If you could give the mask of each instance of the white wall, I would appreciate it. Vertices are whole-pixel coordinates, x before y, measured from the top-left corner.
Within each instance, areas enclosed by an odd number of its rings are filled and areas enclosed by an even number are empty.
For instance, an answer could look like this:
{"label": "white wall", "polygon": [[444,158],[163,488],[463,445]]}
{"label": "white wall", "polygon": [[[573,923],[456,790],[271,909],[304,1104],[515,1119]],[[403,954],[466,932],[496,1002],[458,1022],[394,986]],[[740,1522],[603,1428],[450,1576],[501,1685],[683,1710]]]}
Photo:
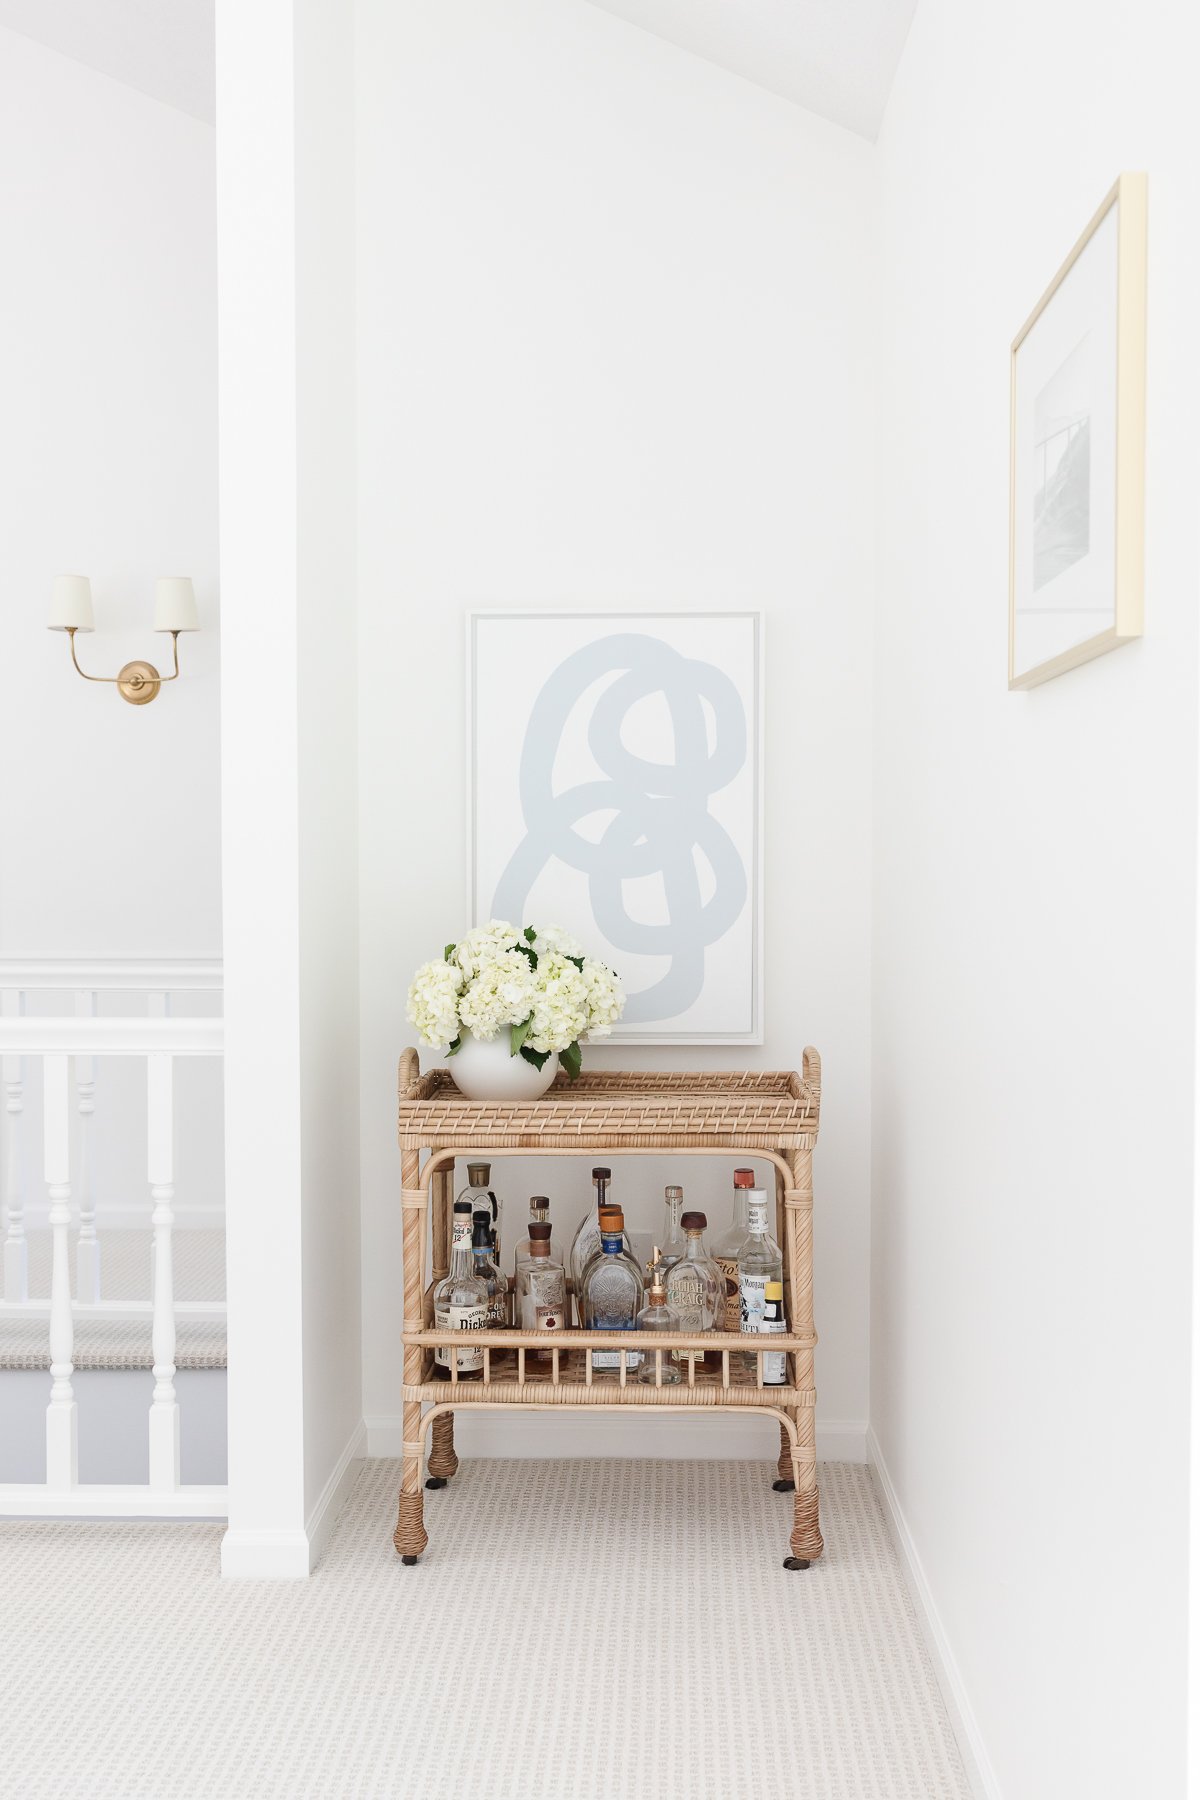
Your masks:
{"label": "white wall", "polygon": [[[767,1040],[760,1050],[588,1050],[591,1065],[795,1066],[807,1041],[824,1053],[827,1104],[817,1164],[821,1420],[864,1421],[867,1387],[868,798],[872,444],[873,151],[867,143],[577,0],[419,0],[403,7],[363,0],[358,13],[359,494],[365,1408],[376,1448],[395,1443],[400,1409],[400,1237],[393,1089],[411,969],[464,927],[464,611],[477,605],[760,604],[767,628]],[[511,1243],[531,1189],[549,1185],[559,1218],[573,1224],[589,1193],[586,1165],[505,1171]],[[621,1170],[634,1225],[656,1219],[666,1167]],[[729,1213],[726,1162],[708,1180],[687,1172],[722,1227]],[[728,1436],[708,1433],[712,1453],[728,1455]]]}
{"label": "white wall", "polygon": [[[0,845],[0,955],[205,957],[220,954],[214,133],[212,127],[0,27],[0,240],[7,248],[0,291],[0,335],[5,345],[0,463],[3,557],[0,567]],[[110,675],[134,655],[168,668],[171,640],[152,634],[153,582],[160,573],[190,573],[196,584],[202,631],[180,641],[184,676],[146,708],[131,708],[110,687],[85,685],[70,667],[67,639],[44,629],[53,576],[69,570],[92,576],[97,633],[77,641],[84,668]]]}
{"label": "white wall", "polygon": [[[1117,1800],[1182,1792],[1187,1367],[1191,1170],[1197,567],[1195,34],[1186,8],[1023,0],[999,9],[921,0],[880,139],[884,257],[880,315],[885,364],[876,635],[872,1417],[879,1449],[920,1558],[983,1747],[1004,1800]],[[1008,344],[1118,172],[1142,168],[1151,176],[1146,639],[1026,695],[1006,692]]]}

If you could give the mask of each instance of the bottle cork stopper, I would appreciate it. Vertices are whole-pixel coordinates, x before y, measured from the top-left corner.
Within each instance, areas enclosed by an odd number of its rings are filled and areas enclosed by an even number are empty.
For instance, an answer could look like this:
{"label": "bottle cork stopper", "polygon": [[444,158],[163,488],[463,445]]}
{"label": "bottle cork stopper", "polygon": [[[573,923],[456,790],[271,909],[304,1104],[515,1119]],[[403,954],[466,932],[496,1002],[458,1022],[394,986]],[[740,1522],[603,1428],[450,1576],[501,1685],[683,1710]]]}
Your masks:
{"label": "bottle cork stopper", "polygon": [[548,1222],[535,1221],[530,1224],[529,1231],[529,1237],[531,1244],[540,1243],[548,1243],[551,1237],[551,1227]]}
{"label": "bottle cork stopper", "polygon": [[753,1169],[743,1167],[734,1169],[733,1182],[734,1188],[752,1188],[756,1185],[755,1180],[755,1174]]}
{"label": "bottle cork stopper", "polygon": [[689,1211],[684,1213],[680,1221],[682,1228],[686,1231],[704,1231],[707,1227],[707,1215],[702,1211]]}

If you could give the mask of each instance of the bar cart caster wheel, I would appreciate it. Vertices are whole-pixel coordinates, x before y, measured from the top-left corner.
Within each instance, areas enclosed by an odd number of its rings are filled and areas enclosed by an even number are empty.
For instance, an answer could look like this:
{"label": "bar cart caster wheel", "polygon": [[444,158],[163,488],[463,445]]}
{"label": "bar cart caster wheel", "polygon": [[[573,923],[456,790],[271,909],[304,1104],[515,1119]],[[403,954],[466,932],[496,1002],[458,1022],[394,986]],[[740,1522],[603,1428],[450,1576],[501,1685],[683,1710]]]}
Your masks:
{"label": "bar cart caster wheel", "polygon": [[807,1570],[810,1566],[810,1560],[802,1558],[790,1557],[784,1559],[783,1565],[786,1570]]}
{"label": "bar cart caster wheel", "polygon": [[773,1491],[781,1493],[793,1492],[795,1487],[795,1480],[787,1479],[777,1479],[772,1483]]}
{"label": "bar cart caster wheel", "polygon": [[424,1485],[427,1490],[434,1490],[446,1487],[448,1483],[448,1478],[438,1477],[431,1476],[427,1478]]}
{"label": "bar cart caster wheel", "polygon": [[401,1559],[404,1566],[412,1566],[416,1565],[419,1559],[414,1555],[404,1555]]}

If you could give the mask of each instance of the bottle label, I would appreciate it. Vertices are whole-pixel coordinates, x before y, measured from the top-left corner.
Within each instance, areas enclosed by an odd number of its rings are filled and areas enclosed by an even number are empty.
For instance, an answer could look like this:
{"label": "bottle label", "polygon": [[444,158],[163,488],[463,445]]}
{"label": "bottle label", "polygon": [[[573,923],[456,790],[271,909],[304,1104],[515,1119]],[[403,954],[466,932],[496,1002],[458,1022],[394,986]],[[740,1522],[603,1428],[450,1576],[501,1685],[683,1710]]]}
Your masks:
{"label": "bottle label", "polygon": [[761,1381],[764,1386],[775,1385],[786,1385],[787,1378],[786,1363],[786,1352],[769,1352],[762,1357],[762,1372]]}
{"label": "bottle label", "polygon": [[471,1219],[464,1215],[456,1215],[453,1222],[452,1241],[452,1249],[472,1250],[473,1225]]}
{"label": "bottle label", "polygon": [[[489,1307],[481,1305],[463,1306],[438,1307],[435,1313],[435,1329],[440,1330],[474,1330],[487,1328]],[[435,1361],[439,1366],[450,1368],[454,1357],[459,1374],[477,1371],[483,1368],[484,1355],[482,1347],[476,1348],[457,1349],[447,1346],[438,1346],[435,1351]]]}
{"label": "bottle label", "polygon": [[766,1275],[744,1270],[740,1276],[740,1314],[739,1329],[744,1332],[754,1332],[759,1330],[766,1311]]}
{"label": "bottle label", "polygon": [[592,1366],[594,1370],[612,1369],[619,1370],[621,1365],[621,1358],[624,1354],[626,1370],[639,1369],[643,1359],[643,1351],[620,1351],[616,1349],[597,1349],[592,1351]]}
{"label": "bottle label", "polygon": [[528,1267],[525,1279],[525,1288],[521,1303],[521,1321],[525,1330],[556,1330],[565,1326],[565,1287],[563,1273],[559,1267],[542,1270]]}
{"label": "bottle label", "polygon": [[726,1331],[738,1332],[741,1328],[741,1312],[739,1292],[739,1267],[736,1257],[715,1257],[715,1260],[725,1280],[725,1296],[723,1322],[722,1328]]}

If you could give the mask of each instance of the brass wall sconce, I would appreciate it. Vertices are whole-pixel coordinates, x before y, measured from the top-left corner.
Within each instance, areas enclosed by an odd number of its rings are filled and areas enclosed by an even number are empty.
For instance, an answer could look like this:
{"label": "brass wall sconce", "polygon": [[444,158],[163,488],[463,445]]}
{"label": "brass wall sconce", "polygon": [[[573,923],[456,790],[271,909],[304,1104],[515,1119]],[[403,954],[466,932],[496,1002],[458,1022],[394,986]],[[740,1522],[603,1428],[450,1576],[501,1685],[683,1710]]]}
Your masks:
{"label": "brass wall sconce", "polygon": [[156,698],[161,686],[179,677],[178,635],[200,629],[192,580],[185,577],[162,577],[156,581],[154,630],[172,635],[174,672],[164,676],[148,661],[134,660],[123,666],[116,677],[104,677],[86,673],[78,663],[75,641],[76,632],[91,633],[95,629],[89,578],[66,574],[55,578],[49,629],[67,632],[70,638],[71,656],[75,669],[85,680],[116,685],[121,696],[132,705],[144,705]]}

